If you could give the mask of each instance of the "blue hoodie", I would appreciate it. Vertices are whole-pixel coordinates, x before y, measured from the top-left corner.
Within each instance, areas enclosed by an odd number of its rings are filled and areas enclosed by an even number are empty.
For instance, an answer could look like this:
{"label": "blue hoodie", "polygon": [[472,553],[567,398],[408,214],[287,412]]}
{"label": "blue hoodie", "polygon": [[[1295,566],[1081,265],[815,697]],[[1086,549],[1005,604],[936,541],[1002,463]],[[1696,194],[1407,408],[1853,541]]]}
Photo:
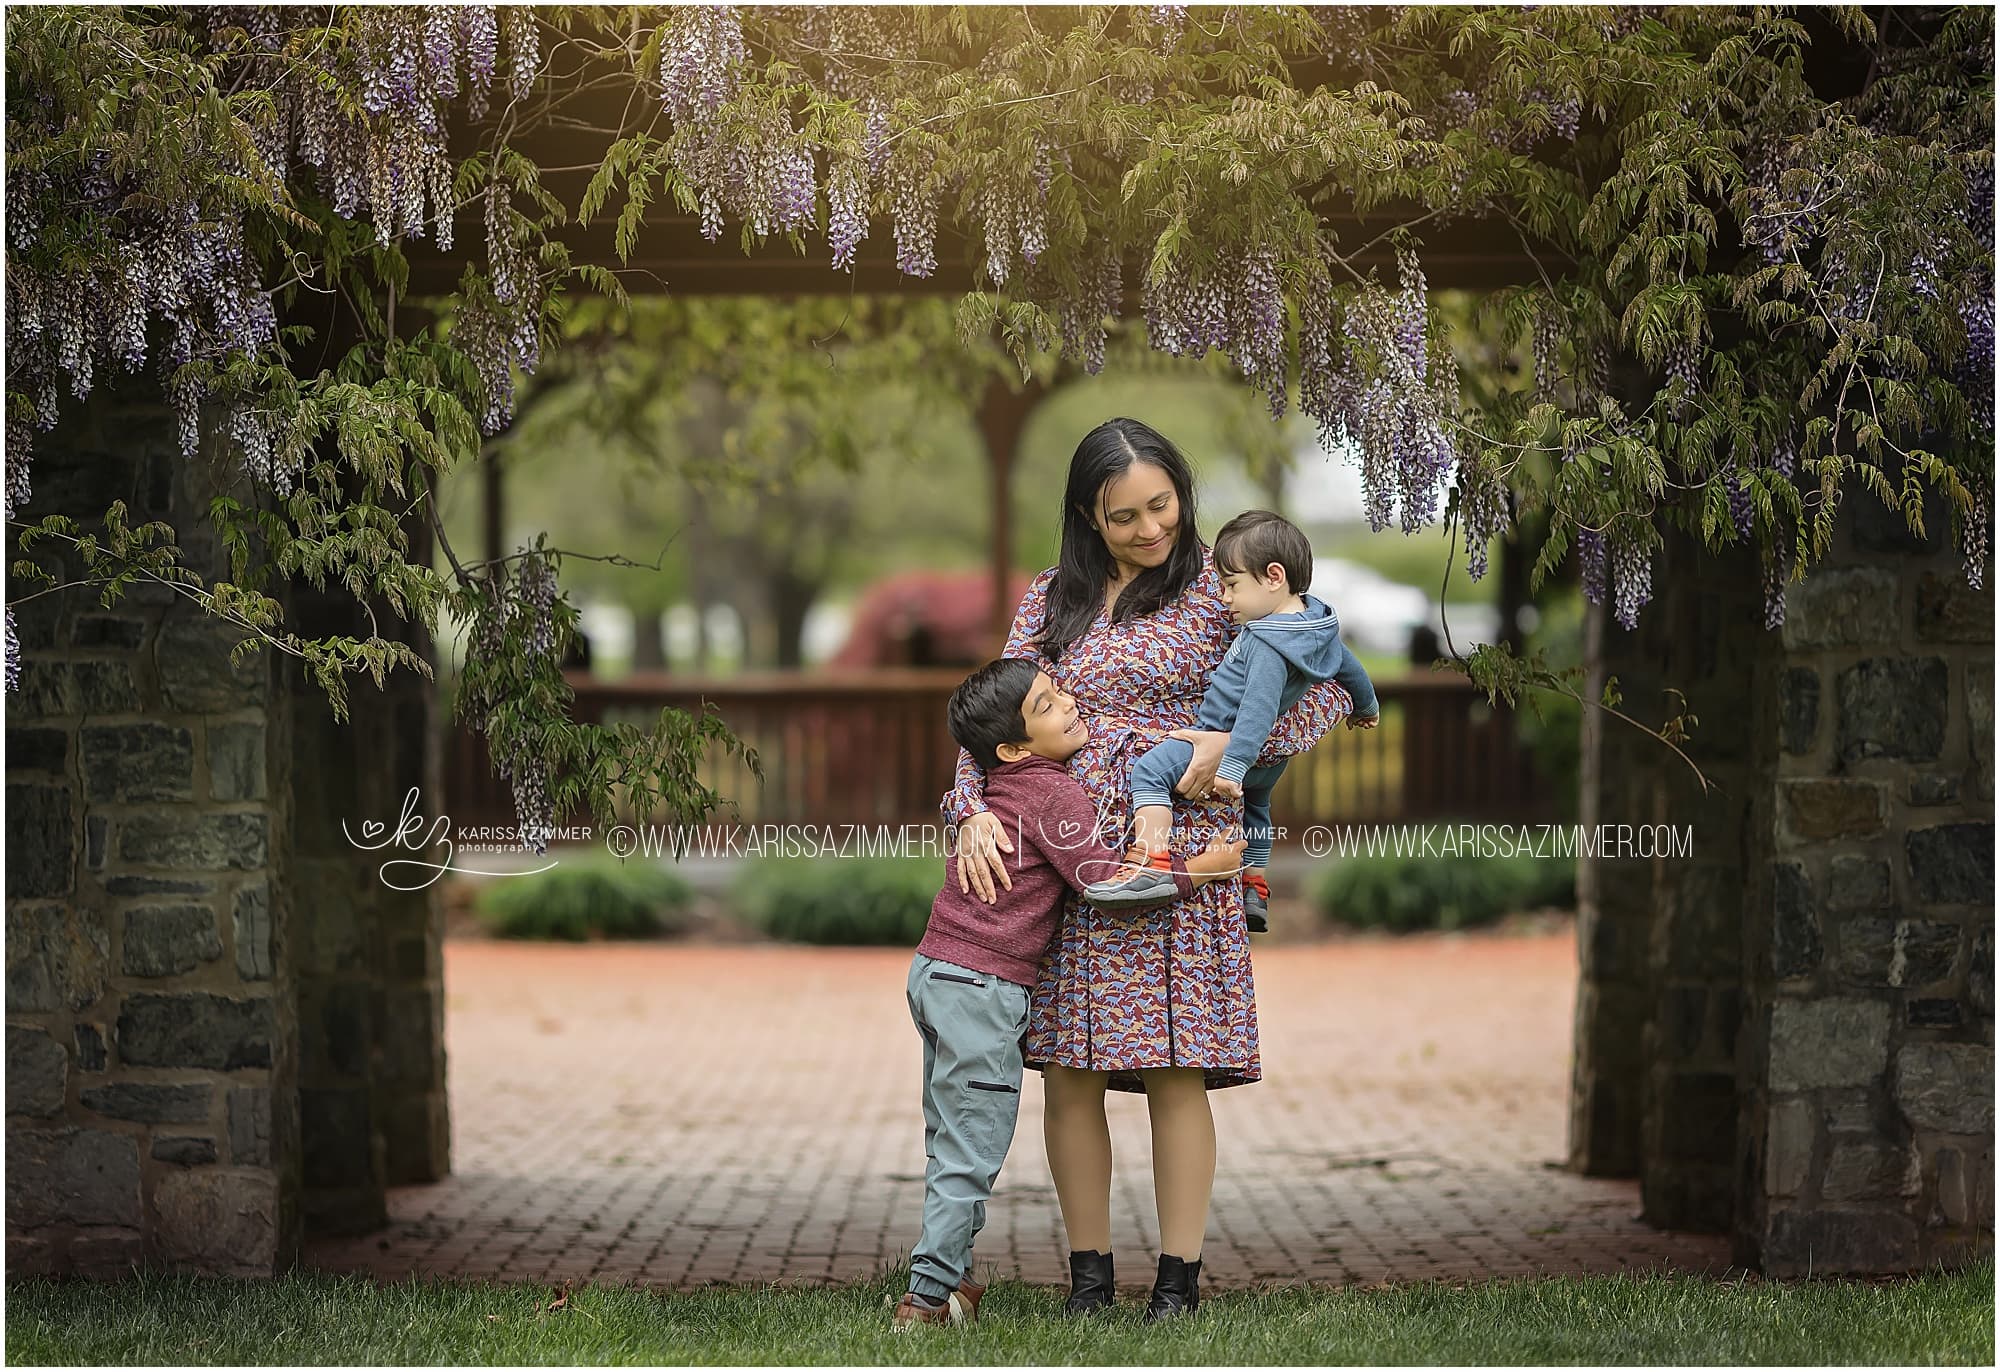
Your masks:
{"label": "blue hoodie", "polygon": [[1200,728],[1231,733],[1216,775],[1239,783],[1262,751],[1279,715],[1299,700],[1311,685],[1332,678],[1349,691],[1357,718],[1370,718],[1380,711],[1369,675],[1340,639],[1338,618],[1331,606],[1305,592],[1302,612],[1269,615],[1244,624],[1209,681],[1197,719]]}

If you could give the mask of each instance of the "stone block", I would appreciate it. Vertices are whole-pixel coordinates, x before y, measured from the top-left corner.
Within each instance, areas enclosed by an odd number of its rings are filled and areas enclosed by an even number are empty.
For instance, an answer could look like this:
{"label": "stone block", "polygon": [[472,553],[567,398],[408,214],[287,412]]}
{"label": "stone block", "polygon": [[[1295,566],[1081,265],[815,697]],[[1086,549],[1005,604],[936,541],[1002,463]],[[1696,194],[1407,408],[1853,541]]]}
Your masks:
{"label": "stone block", "polygon": [[1972,590],[1962,572],[1947,575],[1926,571],[1918,578],[1915,600],[1915,627],[1919,641],[1930,643],[1992,643],[1994,639],[1992,595],[1989,590]]}
{"label": "stone block", "polygon": [[1993,861],[1994,829],[1992,822],[1947,824],[1905,831],[1904,844],[1912,888],[1918,901],[1925,904],[1993,905],[1995,876]]}
{"label": "stone block", "polygon": [[1818,914],[1809,878],[1802,865],[1789,862],[1772,863],[1773,887],[1773,936],[1772,949],[1773,975],[1780,979],[1809,975],[1818,969],[1824,954]]}
{"label": "stone block", "polygon": [[1922,987],[1948,979],[1954,967],[1962,937],[1959,925],[1866,915],[1849,917],[1839,924],[1840,959],[1839,968],[1843,978],[1858,985],[1893,987]]}
{"label": "stone block", "polygon": [[279,1199],[276,1176],[267,1171],[207,1170],[170,1172],[161,1178],[154,1191],[155,1241],[167,1261],[203,1272],[232,1275],[274,1275],[279,1265]]}
{"label": "stone block", "polygon": [[80,1094],[80,1102],[86,1108],[110,1117],[148,1123],[202,1123],[210,1118],[213,1089],[208,1083],[171,1084],[120,1082],[85,1088]]}
{"label": "stone block", "polygon": [[1818,779],[1781,784],[1789,830],[1797,837],[1808,840],[1869,836],[1883,831],[1885,794],[1880,784],[1867,781]]}
{"label": "stone block", "polygon": [[181,869],[256,869],[268,862],[268,816],[259,813],[179,814],[168,812],[143,812],[121,820],[117,855],[125,862]]}
{"label": "stone block", "polygon": [[233,909],[233,933],[236,962],[239,974],[246,980],[269,980],[274,974],[268,882],[260,880],[244,884],[236,893]]}
{"label": "stone block", "polygon": [[9,714],[17,719],[30,720],[137,713],[143,708],[143,698],[128,664],[121,662],[57,661],[23,661],[18,688],[9,702]]}
{"label": "stone block", "polygon": [[1890,1005],[1882,1000],[1829,998],[1812,1000],[1779,1000],[1773,1007],[1767,1086],[1774,1091],[1795,1091],[1829,1087],[1866,1085],[1879,1079],[1887,1070]]}
{"label": "stone block", "polygon": [[1968,999],[1976,1012],[1990,1019],[1994,1010],[1993,991],[1994,971],[1993,932],[1990,926],[1978,931],[1972,939],[1968,975]]}
{"label": "stone block", "polygon": [[1960,792],[1959,779],[1953,775],[1937,773],[1920,773],[1910,777],[1909,790],[1909,804],[1914,807],[1932,807],[1950,805],[1957,802]]}
{"label": "stone block", "polygon": [[1873,567],[1833,568],[1821,567],[1809,572],[1805,579],[1787,590],[1782,640],[1786,649],[1807,650],[1831,647],[1893,645],[1897,637],[1898,578],[1891,572]]}
{"label": "stone block", "polygon": [[370,988],[363,984],[349,982],[321,984],[304,988],[299,999],[303,1064],[308,1077],[343,1076],[357,1077],[370,1075],[375,1038]]}
{"label": "stone block", "polygon": [[1671,976],[1693,980],[1718,979],[1735,975],[1740,965],[1744,893],[1740,877],[1733,869],[1710,863],[1689,863],[1680,868],[1670,900],[1664,904],[1661,914],[1666,922],[1666,967]]}
{"label": "stone block", "polygon": [[129,1276],[133,1268],[143,1265],[145,1254],[143,1234],[133,1229],[94,1228],[71,1238],[67,1254],[71,1271],[78,1276],[115,1279]]}
{"label": "stone block", "polygon": [[268,1087],[230,1088],[227,1098],[228,1130],[231,1161],[239,1166],[272,1166],[272,1130],[271,1093]]}
{"label": "stone block", "polygon": [[375,1180],[375,1141],[369,1089],[364,1087],[328,1089],[302,1088],[300,1092],[304,1148],[304,1181],[308,1187],[328,1189],[372,1184]]}
{"label": "stone block", "polygon": [[1716,1073],[1669,1073],[1660,1084],[1661,1144],[1666,1157],[1680,1163],[1705,1163],[1727,1165],[1733,1157],[1737,1112],[1734,1076]]}
{"label": "stone block", "polygon": [[212,798],[219,801],[263,799],[267,795],[265,733],[262,723],[210,724],[207,730],[207,744],[210,792]]}
{"label": "stone block", "polygon": [[125,912],[122,967],[127,976],[158,977],[179,975],[220,957],[222,951],[215,910],[204,903],[137,906]]}
{"label": "stone block", "polygon": [[384,1018],[380,1039],[383,1052],[376,1079],[407,1084],[429,1083],[439,1075],[435,1069],[440,1045],[441,1022],[437,993],[426,988],[390,989],[384,997]]}
{"label": "stone block", "polygon": [[61,728],[10,727],[6,731],[6,769],[11,772],[34,771],[50,773],[62,778],[68,774],[68,732]]}
{"label": "stone block", "polygon": [[[87,912],[60,905],[17,905],[9,909],[6,920],[7,1008],[11,1014],[86,1009],[102,995],[109,966],[109,933]],[[16,854],[8,853],[9,864]]]}
{"label": "stone block", "polygon": [[1789,1196],[1797,1194],[1804,1186],[1812,1161],[1814,1133],[1812,1108],[1804,1101],[1793,1098],[1774,1102],[1769,1110],[1765,1156],[1765,1190],[1769,1196]]}
{"label": "stone block", "polygon": [[87,815],[85,821],[84,847],[85,865],[90,872],[102,872],[105,868],[109,845],[109,821],[105,816]]}
{"label": "stone block", "polygon": [[134,1136],[93,1129],[66,1127],[50,1129],[9,1128],[6,1139],[6,1189],[9,1233],[58,1223],[68,1225],[116,1225],[138,1229],[142,1223],[138,1140]]}
{"label": "stone block", "polygon": [[1786,754],[1803,755],[1811,752],[1817,739],[1821,688],[1819,674],[1811,668],[1793,667],[1786,670],[1781,689],[1780,708],[1781,745]]}
{"label": "stone block", "polygon": [[1828,906],[1835,910],[1879,910],[1894,905],[1892,880],[1889,865],[1886,860],[1839,853],[1831,859],[1828,884]]}
{"label": "stone block", "polygon": [[273,1007],[268,998],[236,999],[208,993],[193,992],[181,994],[133,994],[126,998],[117,1023],[117,1041],[121,1060],[129,1065],[206,1068],[224,1070],[272,1065]]}
{"label": "stone block", "polygon": [[1889,1200],[1917,1195],[1921,1187],[1921,1170],[1915,1149],[1874,1143],[1835,1141],[1821,1184],[1822,1198],[1831,1201]]}
{"label": "stone block", "polygon": [[1965,1023],[1964,1007],[1959,1000],[1951,998],[1914,998],[1906,1003],[1906,1023],[1913,1028],[1956,1030]]}
{"label": "stone block", "polygon": [[1833,1133],[1879,1134],[1896,1127],[1886,1103],[1886,1096],[1872,1088],[1825,1091],[1819,1098],[1826,1128]]}
{"label": "stone block", "polygon": [[1981,1044],[1918,1043],[1904,1045],[1896,1055],[1894,1088],[1897,1104],[1913,1127],[1957,1134],[1990,1134],[1993,1127],[1993,1050]]}
{"label": "stone block", "polygon": [[137,649],[144,644],[148,627],[145,620],[128,616],[101,614],[82,614],[76,620],[71,641],[77,648],[96,648]]}
{"label": "stone block", "polygon": [[241,630],[211,615],[171,619],[161,627],[157,655],[162,693],[170,709],[187,712],[218,713],[261,704],[268,694],[268,649],[260,645],[235,666],[230,661],[231,650],[247,637]]}
{"label": "stone block", "polygon": [[1982,796],[1989,799],[1993,796],[1994,755],[1993,740],[1993,666],[1991,660],[1966,662],[1964,666],[1969,740],[1974,760],[1975,785]]}
{"label": "stone block", "polygon": [[1959,1227],[1991,1230],[1994,1224],[1993,1153],[1990,1146],[1980,1149],[1940,1148],[1937,1155],[1937,1195],[1938,1209],[1946,1223]]}
{"label": "stone block", "polygon": [[1946,727],[1949,694],[1946,667],[1941,657],[1903,658],[1878,657],[1865,660],[1841,672],[1836,679],[1838,757],[1846,764],[1877,757],[1926,761],[1938,758]]}
{"label": "stone block", "polygon": [[1910,529],[1908,517],[1902,510],[1889,507],[1871,493],[1842,501],[1855,550],[1865,553],[1893,553],[1916,554],[1940,551],[1946,546],[1946,538],[1953,526],[1949,512],[1936,492],[1924,491],[1923,496],[1923,534]]}
{"label": "stone block", "polygon": [[7,1114],[51,1117],[61,1113],[65,1100],[68,1056],[61,1044],[41,1029],[10,1025],[6,1029],[6,1072],[5,1089]]}
{"label": "stone block", "polygon": [[76,1049],[76,1065],[79,1071],[95,1072],[104,1070],[107,1065],[106,1043],[101,1026],[87,1023],[76,1023],[73,1030]]}
{"label": "stone block", "polygon": [[168,894],[207,896],[213,893],[216,884],[211,880],[202,878],[175,878],[138,874],[122,873],[104,878],[102,883],[107,893],[118,896],[130,896]]}
{"label": "stone block", "polygon": [[73,890],[76,832],[70,787],[10,782],[6,788],[6,835],[5,890],[7,899],[66,896]]}
{"label": "stone block", "polygon": [[1862,1210],[1777,1211],[1772,1216],[1760,1263],[1766,1278],[1783,1279],[1812,1275],[1908,1273],[1915,1262],[1918,1249],[1916,1224],[1901,1211],[1874,1208]]}
{"label": "stone block", "polygon": [[150,722],[84,727],[79,734],[80,755],[88,794],[94,802],[126,802],[192,800],[193,796],[194,747],[192,730]]}
{"label": "stone block", "polygon": [[182,1166],[195,1166],[213,1163],[217,1160],[216,1140],[203,1136],[164,1136],[153,1139],[150,1156],[155,1160]]}
{"label": "stone block", "polygon": [[1704,986],[1675,986],[1667,989],[1663,996],[1660,1014],[1661,1036],[1667,1059],[1682,1063],[1695,1057],[1702,1046],[1708,1010],[1708,992]]}

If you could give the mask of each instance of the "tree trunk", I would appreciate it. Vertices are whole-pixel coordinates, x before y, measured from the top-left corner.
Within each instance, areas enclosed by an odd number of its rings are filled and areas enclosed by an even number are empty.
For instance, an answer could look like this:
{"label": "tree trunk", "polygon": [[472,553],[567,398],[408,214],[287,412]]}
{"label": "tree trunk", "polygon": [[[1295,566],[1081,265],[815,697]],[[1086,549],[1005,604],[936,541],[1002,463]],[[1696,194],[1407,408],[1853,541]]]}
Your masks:
{"label": "tree trunk", "polygon": [[656,610],[648,611],[642,609],[634,612],[634,632],[632,666],[634,670],[662,670],[668,665],[662,612]]}

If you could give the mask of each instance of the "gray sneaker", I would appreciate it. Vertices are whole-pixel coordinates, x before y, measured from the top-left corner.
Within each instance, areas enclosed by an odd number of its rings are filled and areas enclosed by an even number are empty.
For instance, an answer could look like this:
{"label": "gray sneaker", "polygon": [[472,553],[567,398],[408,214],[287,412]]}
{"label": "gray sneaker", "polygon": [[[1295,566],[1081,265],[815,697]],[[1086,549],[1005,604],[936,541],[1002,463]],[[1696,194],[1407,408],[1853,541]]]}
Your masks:
{"label": "gray sneaker", "polygon": [[1082,894],[1085,900],[1101,909],[1129,910],[1170,903],[1180,898],[1173,873],[1146,867],[1127,879],[1108,879],[1083,887]]}
{"label": "gray sneaker", "polygon": [[1253,886],[1246,884],[1243,891],[1243,898],[1246,921],[1248,931],[1254,933],[1268,932],[1267,903],[1264,896]]}

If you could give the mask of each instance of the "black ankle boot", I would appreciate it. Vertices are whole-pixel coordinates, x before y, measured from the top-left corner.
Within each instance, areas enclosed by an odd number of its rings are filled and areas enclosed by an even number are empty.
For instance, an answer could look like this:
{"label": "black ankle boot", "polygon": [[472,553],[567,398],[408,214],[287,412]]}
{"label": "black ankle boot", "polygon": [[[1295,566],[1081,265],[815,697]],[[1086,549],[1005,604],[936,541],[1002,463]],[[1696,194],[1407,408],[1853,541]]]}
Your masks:
{"label": "black ankle boot", "polygon": [[1199,1304],[1198,1280],[1201,1264],[1199,1259],[1189,1262],[1177,1256],[1162,1254],[1159,1260],[1159,1271],[1143,1319],[1148,1322],[1194,1312]]}
{"label": "black ankle boot", "polygon": [[1067,1315],[1078,1315],[1112,1307],[1115,1299],[1112,1252],[1092,1250],[1073,1251],[1069,1254],[1071,1289],[1063,1311]]}

